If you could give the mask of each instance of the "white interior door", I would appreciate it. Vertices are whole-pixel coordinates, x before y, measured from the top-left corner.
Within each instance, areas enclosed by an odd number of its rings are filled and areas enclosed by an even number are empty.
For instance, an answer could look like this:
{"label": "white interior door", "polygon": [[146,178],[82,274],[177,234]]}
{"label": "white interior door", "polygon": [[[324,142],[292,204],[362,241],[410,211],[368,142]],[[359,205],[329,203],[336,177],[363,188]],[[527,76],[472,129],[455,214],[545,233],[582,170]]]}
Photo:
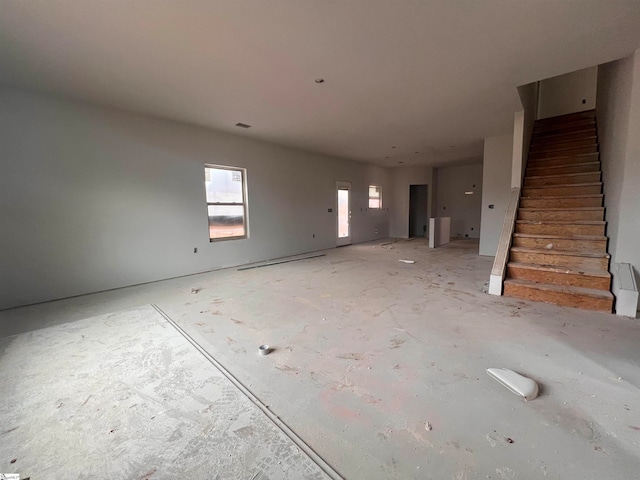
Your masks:
{"label": "white interior door", "polygon": [[339,246],[347,245],[351,244],[351,196],[350,192],[351,188],[351,183],[338,181],[336,184],[337,186],[337,241],[336,245]]}

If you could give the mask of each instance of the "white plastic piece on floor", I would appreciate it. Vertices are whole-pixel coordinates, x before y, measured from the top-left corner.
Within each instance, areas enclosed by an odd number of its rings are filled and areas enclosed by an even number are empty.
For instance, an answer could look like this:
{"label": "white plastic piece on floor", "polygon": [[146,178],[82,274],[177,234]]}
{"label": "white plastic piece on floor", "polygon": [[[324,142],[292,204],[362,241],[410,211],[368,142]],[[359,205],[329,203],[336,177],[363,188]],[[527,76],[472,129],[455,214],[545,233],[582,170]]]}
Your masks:
{"label": "white plastic piece on floor", "polygon": [[486,370],[490,376],[499,382],[513,393],[522,397],[526,400],[532,400],[536,398],[538,394],[538,384],[533,380],[527,377],[521,375],[511,370],[502,368],[490,368]]}
{"label": "white plastic piece on floor", "polygon": [[398,261],[408,264],[413,264],[416,262],[412,260],[407,260],[401,259]]}

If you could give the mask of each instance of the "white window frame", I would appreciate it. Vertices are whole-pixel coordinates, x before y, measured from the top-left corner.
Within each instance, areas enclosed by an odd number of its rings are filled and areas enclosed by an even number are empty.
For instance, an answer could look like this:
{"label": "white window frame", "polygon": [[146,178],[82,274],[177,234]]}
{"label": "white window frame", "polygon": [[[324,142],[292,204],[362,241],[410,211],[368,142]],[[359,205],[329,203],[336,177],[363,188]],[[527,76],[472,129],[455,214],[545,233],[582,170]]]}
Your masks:
{"label": "white window frame", "polygon": [[[383,208],[382,193],[382,187],[379,185],[375,185],[371,184],[368,188],[368,200],[369,209],[373,209],[377,210]],[[373,187],[378,188],[378,192],[379,196],[377,197],[371,197],[369,190]],[[371,200],[379,200],[379,206],[375,207],[371,207]]]}
{"label": "white window frame", "polygon": [[[237,167],[219,165],[209,164],[205,164],[205,179],[207,169],[235,171],[240,172],[242,185],[242,203],[234,202],[206,202],[207,206],[207,228],[209,232],[209,241],[212,242],[242,239],[248,238],[248,219],[247,196],[247,178],[246,169]],[[243,235],[238,235],[214,238],[211,237],[208,215],[208,206],[243,206]],[[206,199],[206,189],[205,191],[205,201]]]}

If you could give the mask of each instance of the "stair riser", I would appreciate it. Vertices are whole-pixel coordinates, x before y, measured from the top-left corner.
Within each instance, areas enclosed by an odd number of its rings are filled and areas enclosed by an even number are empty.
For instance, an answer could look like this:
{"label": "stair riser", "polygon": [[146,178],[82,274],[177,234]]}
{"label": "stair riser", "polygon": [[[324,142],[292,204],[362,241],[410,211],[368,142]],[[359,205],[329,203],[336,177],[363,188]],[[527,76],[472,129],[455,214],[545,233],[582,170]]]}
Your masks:
{"label": "stair riser", "polygon": [[540,152],[531,152],[529,155],[529,159],[533,160],[540,159],[551,158],[561,156],[568,156],[584,154],[593,153],[598,153],[598,148],[596,144],[592,146],[571,148],[559,150],[546,151]]}
{"label": "stair riser", "polygon": [[594,128],[588,128],[570,133],[556,134],[540,134],[532,136],[531,145],[537,145],[551,142],[577,140],[597,136],[596,130],[594,126]]}
{"label": "stair riser", "polygon": [[540,144],[531,145],[530,150],[532,152],[538,152],[554,150],[560,150],[572,148],[589,147],[597,147],[598,145],[596,138],[590,137],[592,138],[588,138],[576,140],[559,140],[552,142],[547,142]]}
{"label": "stair riser", "polygon": [[537,137],[547,135],[561,135],[567,133],[573,133],[587,129],[595,128],[595,122],[592,120],[581,120],[563,124],[541,126],[534,126],[533,137]]}
{"label": "stair riser", "polygon": [[572,210],[546,211],[529,211],[520,209],[518,213],[518,220],[547,221],[569,221],[576,220],[599,221],[604,221],[604,209],[600,210],[586,210],[588,211]]}
{"label": "stair riser", "polygon": [[527,168],[543,168],[555,166],[563,166],[589,162],[599,161],[599,153],[594,153],[590,154],[569,156],[563,155],[552,158],[538,159],[528,158]]}
{"label": "stair riser", "polygon": [[507,266],[507,278],[564,286],[573,286],[608,291],[610,287],[611,279],[586,275],[559,273],[509,266]]}
{"label": "stair riser", "polygon": [[522,196],[527,197],[537,197],[560,196],[590,195],[599,194],[601,193],[601,185],[576,185],[574,186],[557,186],[541,187],[537,188],[533,187],[524,187],[522,191]]}
{"label": "stair riser", "polygon": [[585,183],[590,183],[599,182],[601,178],[600,172],[590,172],[586,173],[548,177],[526,177],[524,181],[525,186],[537,186],[558,185],[576,183],[574,184]]}
{"label": "stair riser", "polygon": [[564,306],[589,310],[611,313],[613,304],[612,299],[599,299],[577,294],[554,292],[544,292],[528,286],[520,285],[513,285],[505,284],[504,295],[508,296],[528,300],[544,302]]}
{"label": "stair riser", "polygon": [[583,120],[587,119],[593,121],[595,120],[595,110],[585,110],[583,111],[575,112],[559,116],[549,117],[544,118],[536,120],[535,125],[563,124],[569,122],[579,120]]}
{"label": "stair riser", "polygon": [[589,270],[608,270],[608,266],[609,262],[608,258],[597,258],[552,254],[513,251],[510,254],[510,261],[521,263],[526,263],[538,265],[548,265],[562,267],[569,269],[576,270],[586,269]]}
{"label": "stair riser", "polygon": [[539,168],[528,168],[526,171],[526,177],[539,176],[561,175],[566,174],[583,173],[600,172],[600,162],[594,162],[592,163],[571,165],[551,168],[547,167]]}
{"label": "stair riser", "polygon": [[515,228],[516,233],[521,233],[547,235],[558,235],[562,236],[579,235],[590,235],[597,236],[604,235],[605,225],[592,225],[570,224],[555,225],[553,224],[521,224],[517,223]]}
{"label": "stair riser", "polygon": [[570,208],[593,207],[601,207],[603,200],[601,196],[593,197],[582,198],[578,197],[550,198],[541,197],[531,198],[522,198],[520,201],[520,207],[525,208]]}
{"label": "stair riser", "polygon": [[579,240],[567,238],[555,238],[553,239],[520,237],[516,236],[513,239],[513,246],[531,248],[547,248],[550,244],[552,250],[558,250],[574,252],[599,252],[606,253],[607,243],[606,237],[602,237],[602,240]]}

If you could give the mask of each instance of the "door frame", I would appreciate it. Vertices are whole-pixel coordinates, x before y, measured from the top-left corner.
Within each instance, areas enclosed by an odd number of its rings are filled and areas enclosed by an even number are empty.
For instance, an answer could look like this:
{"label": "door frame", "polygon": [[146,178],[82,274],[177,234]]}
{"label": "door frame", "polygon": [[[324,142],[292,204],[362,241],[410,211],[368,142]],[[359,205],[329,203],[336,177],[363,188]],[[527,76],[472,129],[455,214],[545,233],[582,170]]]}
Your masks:
{"label": "door frame", "polygon": [[[352,227],[351,223],[352,215],[352,197],[351,182],[343,181],[336,181],[335,203],[336,207],[336,246],[341,246],[350,245],[352,242]],[[348,237],[339,237],[339,225],[340,215],[338,197],[338,192],[341,190],[348,190]]]}

